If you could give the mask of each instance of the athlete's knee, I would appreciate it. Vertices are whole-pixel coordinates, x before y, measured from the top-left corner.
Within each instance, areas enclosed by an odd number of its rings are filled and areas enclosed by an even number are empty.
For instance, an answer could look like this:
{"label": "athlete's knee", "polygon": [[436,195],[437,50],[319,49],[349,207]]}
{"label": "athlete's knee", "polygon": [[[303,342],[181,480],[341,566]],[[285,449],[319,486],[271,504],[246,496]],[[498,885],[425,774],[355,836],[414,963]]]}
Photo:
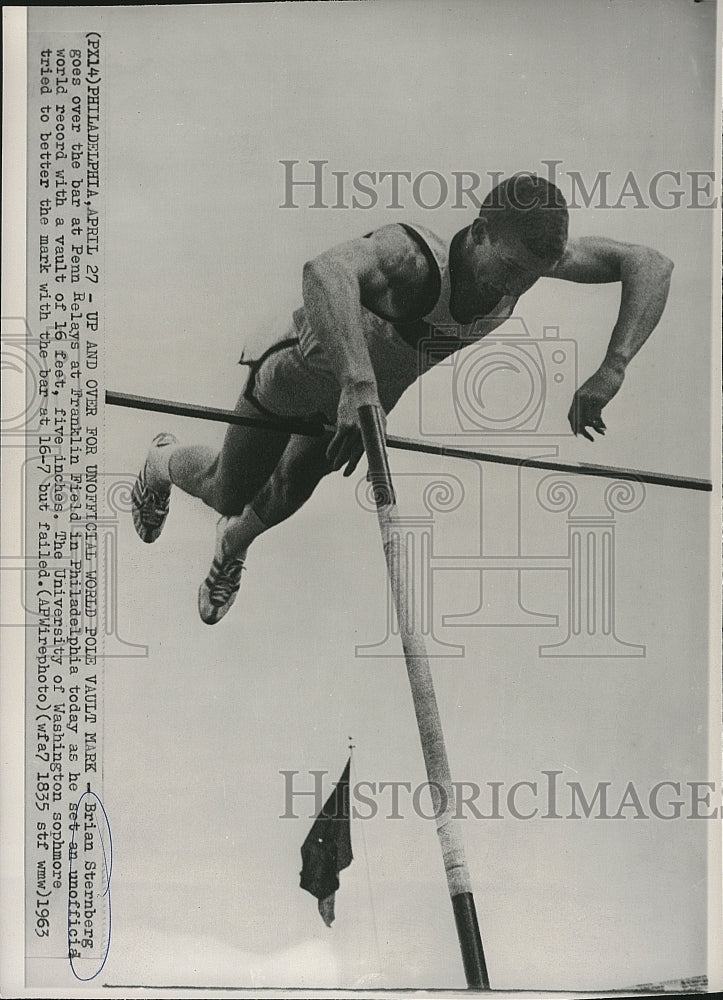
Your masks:
{"label": "athlete's knee", "polygon": [[313,491],[318,480],[310,477],[307,470],[285,467],[272,477],[272,488],[278,502],[283,508],[295,509],[307,500]]}
{"label": "athlete's knee", "polygon": [[290,451],[284,455],[279,467],[280,472],[284,480],[304,488],[315,485],[331,470],[325,455],[325,450],[319,449],[299,449]]}
{"label": "athlete's knee", "polygon": [[207,505],[222,515],[229,516],[241,513],[250,498],[243,490],[241,484],[237,481],[230,481],[227,475],[223,474],[219,461],[217,459],[207,470],[200,492],[200,496]]}
{"label": "athlete's knee", "polygon": [[231,516],[241,514],[246,506],[248,501],[244,498],[227,494],[215,495],[212,496],[208,504],[213,509],[222,516]]}
{"label": "athlete's knee", "polygon": [[310,497],[316,486],[327,470],[324,465],[317,460],[315,455],[304,454],[303,449],[284,455],[270,480],[271,491],[277,504],[286,509],[296,509]]}

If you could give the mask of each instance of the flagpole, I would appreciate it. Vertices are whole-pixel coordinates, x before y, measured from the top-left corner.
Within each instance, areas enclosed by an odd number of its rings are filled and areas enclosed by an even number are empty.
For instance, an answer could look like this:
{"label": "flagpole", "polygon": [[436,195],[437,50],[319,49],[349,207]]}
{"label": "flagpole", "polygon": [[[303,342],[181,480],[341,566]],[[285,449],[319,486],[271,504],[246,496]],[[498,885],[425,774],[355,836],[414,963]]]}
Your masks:
{"label": "flagpole", "polygon": [[451,779],[443,732],[424,638],[415,626],[413,599],[407,580],[408,555],[403,532],[397,528],[398,515],[379,409],[371,404],[359,407],[359,418],[393,597],[403,646],[409,680],[435,815],[438,833],[468,989],[489,990],[489,980],[458,818],[455,818],[455,794]]}

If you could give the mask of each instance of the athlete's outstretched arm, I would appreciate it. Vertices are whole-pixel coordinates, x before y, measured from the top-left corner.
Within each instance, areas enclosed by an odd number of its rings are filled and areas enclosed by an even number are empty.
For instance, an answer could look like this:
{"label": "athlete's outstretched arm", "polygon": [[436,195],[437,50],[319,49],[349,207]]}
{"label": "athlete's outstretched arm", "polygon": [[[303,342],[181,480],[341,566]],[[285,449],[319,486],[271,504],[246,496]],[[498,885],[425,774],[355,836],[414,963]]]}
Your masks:
{"label": "athlete's outstretched arm", "polygon": [[303,272],[303,294],[307,317],[323,346],[341,388],[336,431],[326,454],[336,471],[346,464],[345,476],[353,472],[363,451],[358,423],[358,407],[363,404],[379,405],[377,386],[364,335],[363,305],[372,304],[392,288],[411,284],[418,277],[420,266],[427,266],[414,243],[400,226],[392,225],[381,228],[369,238],[357,239],[333,248],[307,263]]}
{"label": "athlete's outstretched arm", "polygon": [[594,440],[587,427],[604,434],[605,428],[601,414],[602,409],[614,396],[622,384],[627,366],[643,345],[658,323],[667,301],[673,262],[652,248],[595,237],[588,237],[570,241],[560,262],[549,272],[548,276],[582,283],[622,282],[620,309],[605,356],[599,368],[576,392],[568,416],[573,432]]}

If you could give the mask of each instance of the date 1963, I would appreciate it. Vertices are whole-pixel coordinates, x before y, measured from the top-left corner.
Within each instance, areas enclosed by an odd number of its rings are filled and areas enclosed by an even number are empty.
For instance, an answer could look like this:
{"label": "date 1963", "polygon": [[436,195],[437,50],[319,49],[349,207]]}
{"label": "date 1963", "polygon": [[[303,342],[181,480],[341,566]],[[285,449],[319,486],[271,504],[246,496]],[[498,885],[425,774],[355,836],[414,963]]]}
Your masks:
{"label": "date 1963", "polygon": [[[35,934],[39,937],[48,937],[50,933],[50,900],[52,889],[61,889],[63,861],[62,850],[65,842],[62,833],[62,818],[60,812],[54,812],[45,820],[37,820],[36,825],[36,847],[39,852],[50,852],[50,857],[40,857],[36,863],[36,878],[34,912],[35,924]],[[50,788],[49,775],[38,772],[36,779],[36,806],[42,811],[49,810],[49,794]]]}

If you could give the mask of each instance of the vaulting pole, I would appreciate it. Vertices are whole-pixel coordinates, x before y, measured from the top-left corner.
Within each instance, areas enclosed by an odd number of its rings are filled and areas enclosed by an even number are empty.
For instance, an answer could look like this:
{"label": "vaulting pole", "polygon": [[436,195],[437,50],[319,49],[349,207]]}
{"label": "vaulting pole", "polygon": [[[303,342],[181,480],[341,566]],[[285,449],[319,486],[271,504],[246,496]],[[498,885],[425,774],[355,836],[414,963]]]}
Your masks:
{"label": "vaulting pole", "polygon": [[379,409],[373,406],[361,406],[359,410],[360,423],[388,571],[406,662],[408,675],[431,794],[446,876],[453,909],[468,989],[489,990],[489,981],[460,828],[460,820],[455,818],[455,794],[451,779],[445,744],[427,652],[414,612],[414,595],[409,586],[408,555],[403,531],[397,527],[398,516]]}
{"label": "vaulting pole", "polygon": [[[587,476],[626,480],[689,490],[710,492],[713,488],[710,480],[618,467],[582,463],[574,464],[456,448],[425,441],[388,436],[386,443],[388,448],[458,459],[544,470]],[[109,390],[105,394],[106,404],[232,424],[247,426],[305,436],[320,436],[334,428],[316,421],[269,419],[241,416],[234,411],[129,394]]]}

